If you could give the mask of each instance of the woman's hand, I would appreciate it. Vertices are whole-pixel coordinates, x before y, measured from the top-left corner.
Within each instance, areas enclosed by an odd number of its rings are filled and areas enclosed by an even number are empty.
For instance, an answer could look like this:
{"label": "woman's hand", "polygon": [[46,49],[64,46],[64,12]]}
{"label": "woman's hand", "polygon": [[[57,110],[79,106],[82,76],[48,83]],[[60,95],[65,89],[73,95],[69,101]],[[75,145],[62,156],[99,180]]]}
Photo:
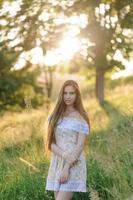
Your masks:
{"label": "woman's hand", "polygon": [[63,168],[63,169],[58,180],[59,180],[60,184],[61,183],[67,182],[69,175],[69,166],[67,165],[66,164]]}
{"label": "woman's hand", "polygon": [[63,154],[63,158],[64,158],[66,162],[68,162],[71,166],[75,164],[78,160],[77,156],[75,156],[77,155],[73,153],[71,154],[67,152],[64,152]]}
{"label": "woman's hand", "polygon": [[67,181],[69,176],[69,171],[70,167],[73,167],[76,163],[78,161],[74,161],[76,162],[70,163],[66,162],[60,175],[60,178],[58,179],[60,183],[63,183]]}

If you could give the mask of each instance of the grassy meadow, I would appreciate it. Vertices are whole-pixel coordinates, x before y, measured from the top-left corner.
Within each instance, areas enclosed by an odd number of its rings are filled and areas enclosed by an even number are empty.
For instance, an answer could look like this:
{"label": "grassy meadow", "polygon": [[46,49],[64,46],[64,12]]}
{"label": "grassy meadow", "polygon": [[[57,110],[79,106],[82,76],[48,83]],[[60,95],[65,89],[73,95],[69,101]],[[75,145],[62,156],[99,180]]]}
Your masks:
{"label": "grassy meadow", "polygon": [[[89,139],[89,147],[87,155],[87,168],[88,172],[87,183],[88,193],[75,193],[73,200],[133,200],[133,120],[133,91],[132,84],[128,84],[110,88],[106,88],[106,101],[101,108],[95,98],[87,96],[84,100],[84,104],[89,113],[91,124],[91,133]],[[45,191],[45,183],[50,159],[45,156],[43,141],[43,137],[46,132],[45,125],[47,115],[45,107],[37,110],[31,109],[24,111],[21,113],[15,113],[7,112],[0,117],[0,196],[0,200],[50,200],[54,199],[52,191]]]}

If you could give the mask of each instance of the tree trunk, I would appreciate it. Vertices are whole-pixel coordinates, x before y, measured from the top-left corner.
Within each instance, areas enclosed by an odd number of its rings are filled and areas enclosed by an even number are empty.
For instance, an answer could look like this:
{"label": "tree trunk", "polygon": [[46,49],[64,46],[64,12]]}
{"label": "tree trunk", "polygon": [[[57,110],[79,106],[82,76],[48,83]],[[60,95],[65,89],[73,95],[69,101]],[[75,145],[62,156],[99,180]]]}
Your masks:
{"label": "tree trunk", "polygon": [[96,96],[100,104],[102,104],[104,101],[104,73],[105,71],[104,70],[97,67],[96,70]]}
{"label": "tree trunk", "polygon": [[50,100],[52,91],[53,83],[53,72],[51,68],[52,67],[47,67],[44,72],[45,72],[45,87],[47,100],[46,104],[46,108],[49,112],[50,104]]}

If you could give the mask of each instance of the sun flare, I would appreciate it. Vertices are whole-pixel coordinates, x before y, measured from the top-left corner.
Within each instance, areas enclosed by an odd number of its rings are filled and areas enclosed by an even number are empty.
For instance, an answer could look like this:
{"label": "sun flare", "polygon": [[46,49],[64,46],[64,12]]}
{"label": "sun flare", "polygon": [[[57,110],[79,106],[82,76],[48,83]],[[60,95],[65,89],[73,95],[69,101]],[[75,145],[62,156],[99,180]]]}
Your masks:
{"label": "sun flare", "polygon": [[[42,55],[42,49],[39,45],[30,50],[30,52],[27,52],[29,59],[32,64],[40,64],[41,66],[44,64],[50,66],[56,65],[57,64],[61,62],[65,62],[71,60],[76,52],[80,51],[82,47],[82,38],[79,38],[78,35],[80,32],[80,28],[82,28],[86,26],[87,24],[87,17],[86,15],[81,13],[79,16],[75,15],[74,15],[70,17],[66,17],[62,18],[64,20],[59,20],[61,16],[57,16],[58,24],[67,23],[69,24],[68,28],[63,34],[62,39],[60,39],[59,44],[59,45],[56,49],[50,50],[47,51],[45,55]],[[21,58],[22,57],[21,55],[17,63],[15,64],[14,69],[18,70],[20,65],[20,68],[24,67],[24,62],[25,64],[27,59]],[[45,13],[41,13],[43,14],[39,17],[45,21],[49,18],[49,15]],[[41,33],[44,37],[44,30],[41,30]],[[10,37],[13,35],[14,38],[14,32]]]}
{"label": "sun flare", "polygon": [[60,43],[59,51],[61,54],[62,60],[68,60],[72,58],[75,52],[79,51],[80,47],[80,40],[78,38],[74,37],[74,38],[67,37],[63,39]]}
{"label": "sun flare", "polygon": [[59,46],[60,47],[54,50],[55,51],[48,52],[44,58],[44,63],[47,65],[54,65],[60,62],[66,61],[72,59],[74,54],[75,53],[79,51],[80,49],[81,43],[80,45],[80,40],[78,38],[74,37],[73,38],[71,37],[65,37],[64,39],[60,41]]}

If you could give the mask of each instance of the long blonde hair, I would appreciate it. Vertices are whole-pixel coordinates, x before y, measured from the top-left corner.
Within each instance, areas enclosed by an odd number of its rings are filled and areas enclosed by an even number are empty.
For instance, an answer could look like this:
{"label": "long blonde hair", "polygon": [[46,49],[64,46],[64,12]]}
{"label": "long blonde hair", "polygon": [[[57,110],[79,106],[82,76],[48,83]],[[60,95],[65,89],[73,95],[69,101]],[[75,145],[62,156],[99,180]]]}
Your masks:
{"label": "long blonde hair", "polygon": [[[51,150],[51,144],[54,143],[56,144],[56,142],[54,130],[57,122],[60,117],[62,118],[64,115],[66,106],[63,99],[64,90],[66,86],[70,85],[74,87],[76,94],[76,99],[74,103],[74,107],[81,115],[86,121],[88,123],[89,127],[89,132],[90,130],[90,121],[88,115],[88,114],[85,110],[83,105],[80,91],[79,87],[76,81],[72,80],[68,80],[66,81],[65,81],[62,87],[61,87],[57,101],[57,102],[53,111],[51,114],[51,116],[48,124],[47,137],[45,145],[45,150],[47,154],[49,150],[50,152]],[[87,140],[86,138],[85,146],[84,150],[87,151]],[[88,134],[87,137],[88,139]]]}

